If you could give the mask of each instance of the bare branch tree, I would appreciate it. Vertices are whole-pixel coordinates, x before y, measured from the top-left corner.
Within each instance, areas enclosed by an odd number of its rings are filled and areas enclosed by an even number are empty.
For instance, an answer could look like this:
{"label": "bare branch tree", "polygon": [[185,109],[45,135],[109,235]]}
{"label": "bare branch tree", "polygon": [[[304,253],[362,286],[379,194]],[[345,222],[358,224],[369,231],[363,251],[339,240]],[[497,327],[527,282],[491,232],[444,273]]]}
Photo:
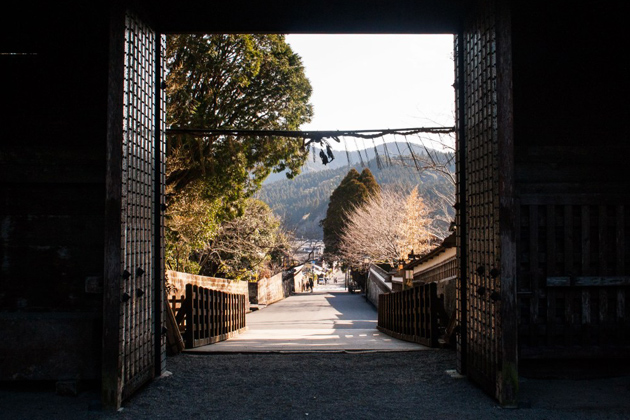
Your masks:
{"label": "bare branch tree", "polygon": [[354,209],[348,216],[346,228],[342,234],[340,249],[343,258],[352,265],[360,265],[366,257],[373,261],[394,262],[401,258],[405,259],[410,252],[421,254],[429,250],[435,237],[430,232],[428,227],[431,220],[427,217],[428,211],[422,199],[415,188],[408,196],[389,190],[382,191],[380,195],[374,196],[363,205]]}
{"label": "bare branch tree", "polygon": [[423,171],[430,171],[447,180],[450,187],[445,190],[438,189],[437,185],[429,189],[430,194],[426,194],[427,199],[425,204],[429,207],[429,211],[431,222],[428,227],[429,231],[438,238],[445,238],[449,233],[448,229],[454,217],[455,191],[456,180],[455,167],[455,140],[452,133],[440,133],[437,138],[418,133],[417,138],[425,152],[418,155],[417,158]]}
{"label": "bare branch tree", "polygon": [[219,275],[237,279],[249,277],[260,271],[270,270],[274,265],[270,263],[274,254],[283,254],[290,248],[288,236],[281,228],[279,220],[275,217],[267,205],[257,200],[250,199],[247,203],[244,214],[238,218],[222,223],[213,239],[209,241],[203,251],[198,253],[198,258],[202,267],[201,274],[214,276]]}

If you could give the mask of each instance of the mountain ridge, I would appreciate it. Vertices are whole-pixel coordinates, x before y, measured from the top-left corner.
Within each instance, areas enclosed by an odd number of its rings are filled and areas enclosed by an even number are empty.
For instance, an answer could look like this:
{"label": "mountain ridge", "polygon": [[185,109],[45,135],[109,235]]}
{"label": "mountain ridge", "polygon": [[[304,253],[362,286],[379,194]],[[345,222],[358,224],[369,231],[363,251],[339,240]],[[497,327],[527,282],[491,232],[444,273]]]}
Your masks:
{"label": "mountain ridge", "polygon": [[[296,235],[311,239],[322,239],[322,232],[319,221],[325,217],[330,195],[350,169],[354,167],[359,172],[365,167],[369,167],[381,188],[393,188],[408,194],[416,185],[420,195],[431,209],[434,218],[446,219],[452,218],[455,210],[451,207],[454,202],[454,186],[444,174],[432,169],[418,171],[416,166],[422,155],[426,156],[426,152],[415,144],[414,156],[408,155],[387,156],[379,150],[380,169],[373,149],[361,150],[363,166],[357,151],[349,152],[351,161],[355,159],[353,165],[348,165],[347,159],[337,157],[330,164],[323,166],[320,160],[292,179],[288,179],[283,175],[275,180],[265,182],[255,197],[267,203],[276,215],[280,217],[287,229],[293,231]],[[435,152],[442,160],[451,162],[448,169],[454,172],[454,161],[449,153]],[[447,229],[448,221],[444,220],[436,221],[436,228],[443,230]],[[444,196],[450,202],[445,207]],[[319,153],[320,148],[314,148],[315,153]],[[371,157],[366,161],[366,155]],[[309,162],[314,162],[310,156]]]}

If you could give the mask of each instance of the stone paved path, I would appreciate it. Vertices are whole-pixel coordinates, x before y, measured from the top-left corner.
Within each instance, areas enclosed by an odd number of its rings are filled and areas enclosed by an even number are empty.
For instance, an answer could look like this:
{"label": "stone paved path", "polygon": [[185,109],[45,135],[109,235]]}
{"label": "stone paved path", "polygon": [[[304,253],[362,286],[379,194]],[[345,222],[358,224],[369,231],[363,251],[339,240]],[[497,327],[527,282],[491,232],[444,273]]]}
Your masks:
{"label": "stone paved path", "polygon": [[314,292],[297,294],[247,315],[247,331],[226,341],[193,349],[187,351],[197,353],[236,352],[287,352],[328,351],[415,351],[428,349],[421,345],[398,340],[377,331],[377,313],[374,307],[366,301],[362,295],[344,292],[342,284],[316,286]]}

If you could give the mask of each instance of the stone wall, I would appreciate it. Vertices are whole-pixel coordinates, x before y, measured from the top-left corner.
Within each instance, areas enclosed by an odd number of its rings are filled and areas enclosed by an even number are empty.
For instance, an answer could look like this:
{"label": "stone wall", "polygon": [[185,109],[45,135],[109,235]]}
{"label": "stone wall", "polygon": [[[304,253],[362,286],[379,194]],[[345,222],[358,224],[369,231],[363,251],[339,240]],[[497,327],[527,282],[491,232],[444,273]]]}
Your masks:
{"label": "stone wall", "polygon": [[211,277],[189,274],[170,270],[166,270],[167,283],[172,287],[169,293],[169,299],[173,296],[180,297],[185,294],[186,284],[191,284],[210,289],[236,294],[241,294],[246,296],[246,310],[249,311],[249,291],[247,281],[242,281]]}
{"label": "stone wall", "polygon": [[377,266],[371,264],[368,274],[368,278],[366,284],[366,291],[368,300],[376,307],[378,308],[378,295],[391,292],[391,282],[387,282],[390,278],[389,274],[384,270]]}
{"label": "stone wall", "polygon": [[285,298],[285,292],[283,284],[283,273],[281,272],[270,278],[259,279],[257,282],[249,284],[250,299],[250,303],[255,304],[261,304],[266,305],[274,303]]}
{"label": "stone wall", "polygon": [[302,293],[306,291],[306,285],[308,281],[303,272],[303,265],[294,268],[293,281],[293,286],[294,284],[293,291],[296,293]]}

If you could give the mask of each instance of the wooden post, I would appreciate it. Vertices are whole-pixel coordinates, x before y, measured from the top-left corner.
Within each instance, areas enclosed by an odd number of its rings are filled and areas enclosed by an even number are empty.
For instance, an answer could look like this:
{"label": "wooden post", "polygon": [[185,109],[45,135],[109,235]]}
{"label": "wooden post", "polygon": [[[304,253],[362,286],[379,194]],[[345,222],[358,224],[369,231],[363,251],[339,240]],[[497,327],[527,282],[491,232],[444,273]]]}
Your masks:
{"label": "wooden post", "polygon": [[468,311],[467,307],[468,303],[468,272],[467,255],[468,251],[467,236],[467,185],[466,181],[467,171],[466,159],[467,155],[466,126],[466,105],[465,96],[466,92],[465,49],[465,36],[464,31],[460,30],[457,35],[456,40],[457,63],[456,68],[457,123],[457,207],[457,218],[458,224],[456,232],[458,241],[459,263],[459,271],[458,275],[459,285],[459,311],[455,314],[459,316],[460,330],[459,335],[457,361],[457,369],[460,374],[467,374],[467,349]]}
{"label": "wooden post", "polygon": [[428,338],[430,343],[431,347],[436,347],[438,343],[438,338],[439,334],[438,330],[437,313],[438,306],[437,295],[437,283],[430,283],[428,292],[429,302],[427,306],[429,310],[430,320],[430,333]]}
{"label": "wooden post", "polygon": [[155,32],[155,79],[154,83],[155,89],[154,141],[153,152],[154,173],[153,226],[153,265],[154,269],[153,276],[154,299],[153,303],[154,313],[154,376],[159,377],[162,373],[163,368],[162,357],[162,349],[163,337],[162,330],[166,324],[164,307],[168,304],[163,301],[165,294],[164,227],[164,217],[163,208],[165,204],[164,195],[165,144],[165,136],[162,130],[164,122],[162,109],[165,104],[165,93],[161,88],[164,74],[163,63],[162,34]]}
{"label": "wooden post", "polygon": [[193,296],[193,286],[190,284],[186,284],[186,299],[184,305],[186,307],[181,309],[184,310],[186,322],[186,328],[184,334],[184,340],[187,348],[193,348],[193,342],[194,335],[193,328],[194,330]]}
{"label": "wooden post", "polygon": [[125,11],[119,6],[112,6],[109,40],[110,48],[109,55],[107,135],[106,158],[105,225],[104,286],[103,301],[102,394],[102,405],[107,409],[118,409],[122,402],[122,366],[120,357],[121,347],[121,285],[122,279],[121,254],[122,163],[124,62]]}
{"label": "wooden post", "polygon": [[511,11],[509,2],[496,1],[497,84],[497,129],[499,152],[498,160],[499,186],[499,217],[501,265],[500,270],[500,296],[499,311],[501,318],[501,336],[499,345],[501,350],[500,370],[497,397],[502,406],[516,406],[518,394],[518,321],[516,251],[516,238],[517,224],[516,217],[517,203],[515,199],[514,160],[512,55],[511,22]]}

